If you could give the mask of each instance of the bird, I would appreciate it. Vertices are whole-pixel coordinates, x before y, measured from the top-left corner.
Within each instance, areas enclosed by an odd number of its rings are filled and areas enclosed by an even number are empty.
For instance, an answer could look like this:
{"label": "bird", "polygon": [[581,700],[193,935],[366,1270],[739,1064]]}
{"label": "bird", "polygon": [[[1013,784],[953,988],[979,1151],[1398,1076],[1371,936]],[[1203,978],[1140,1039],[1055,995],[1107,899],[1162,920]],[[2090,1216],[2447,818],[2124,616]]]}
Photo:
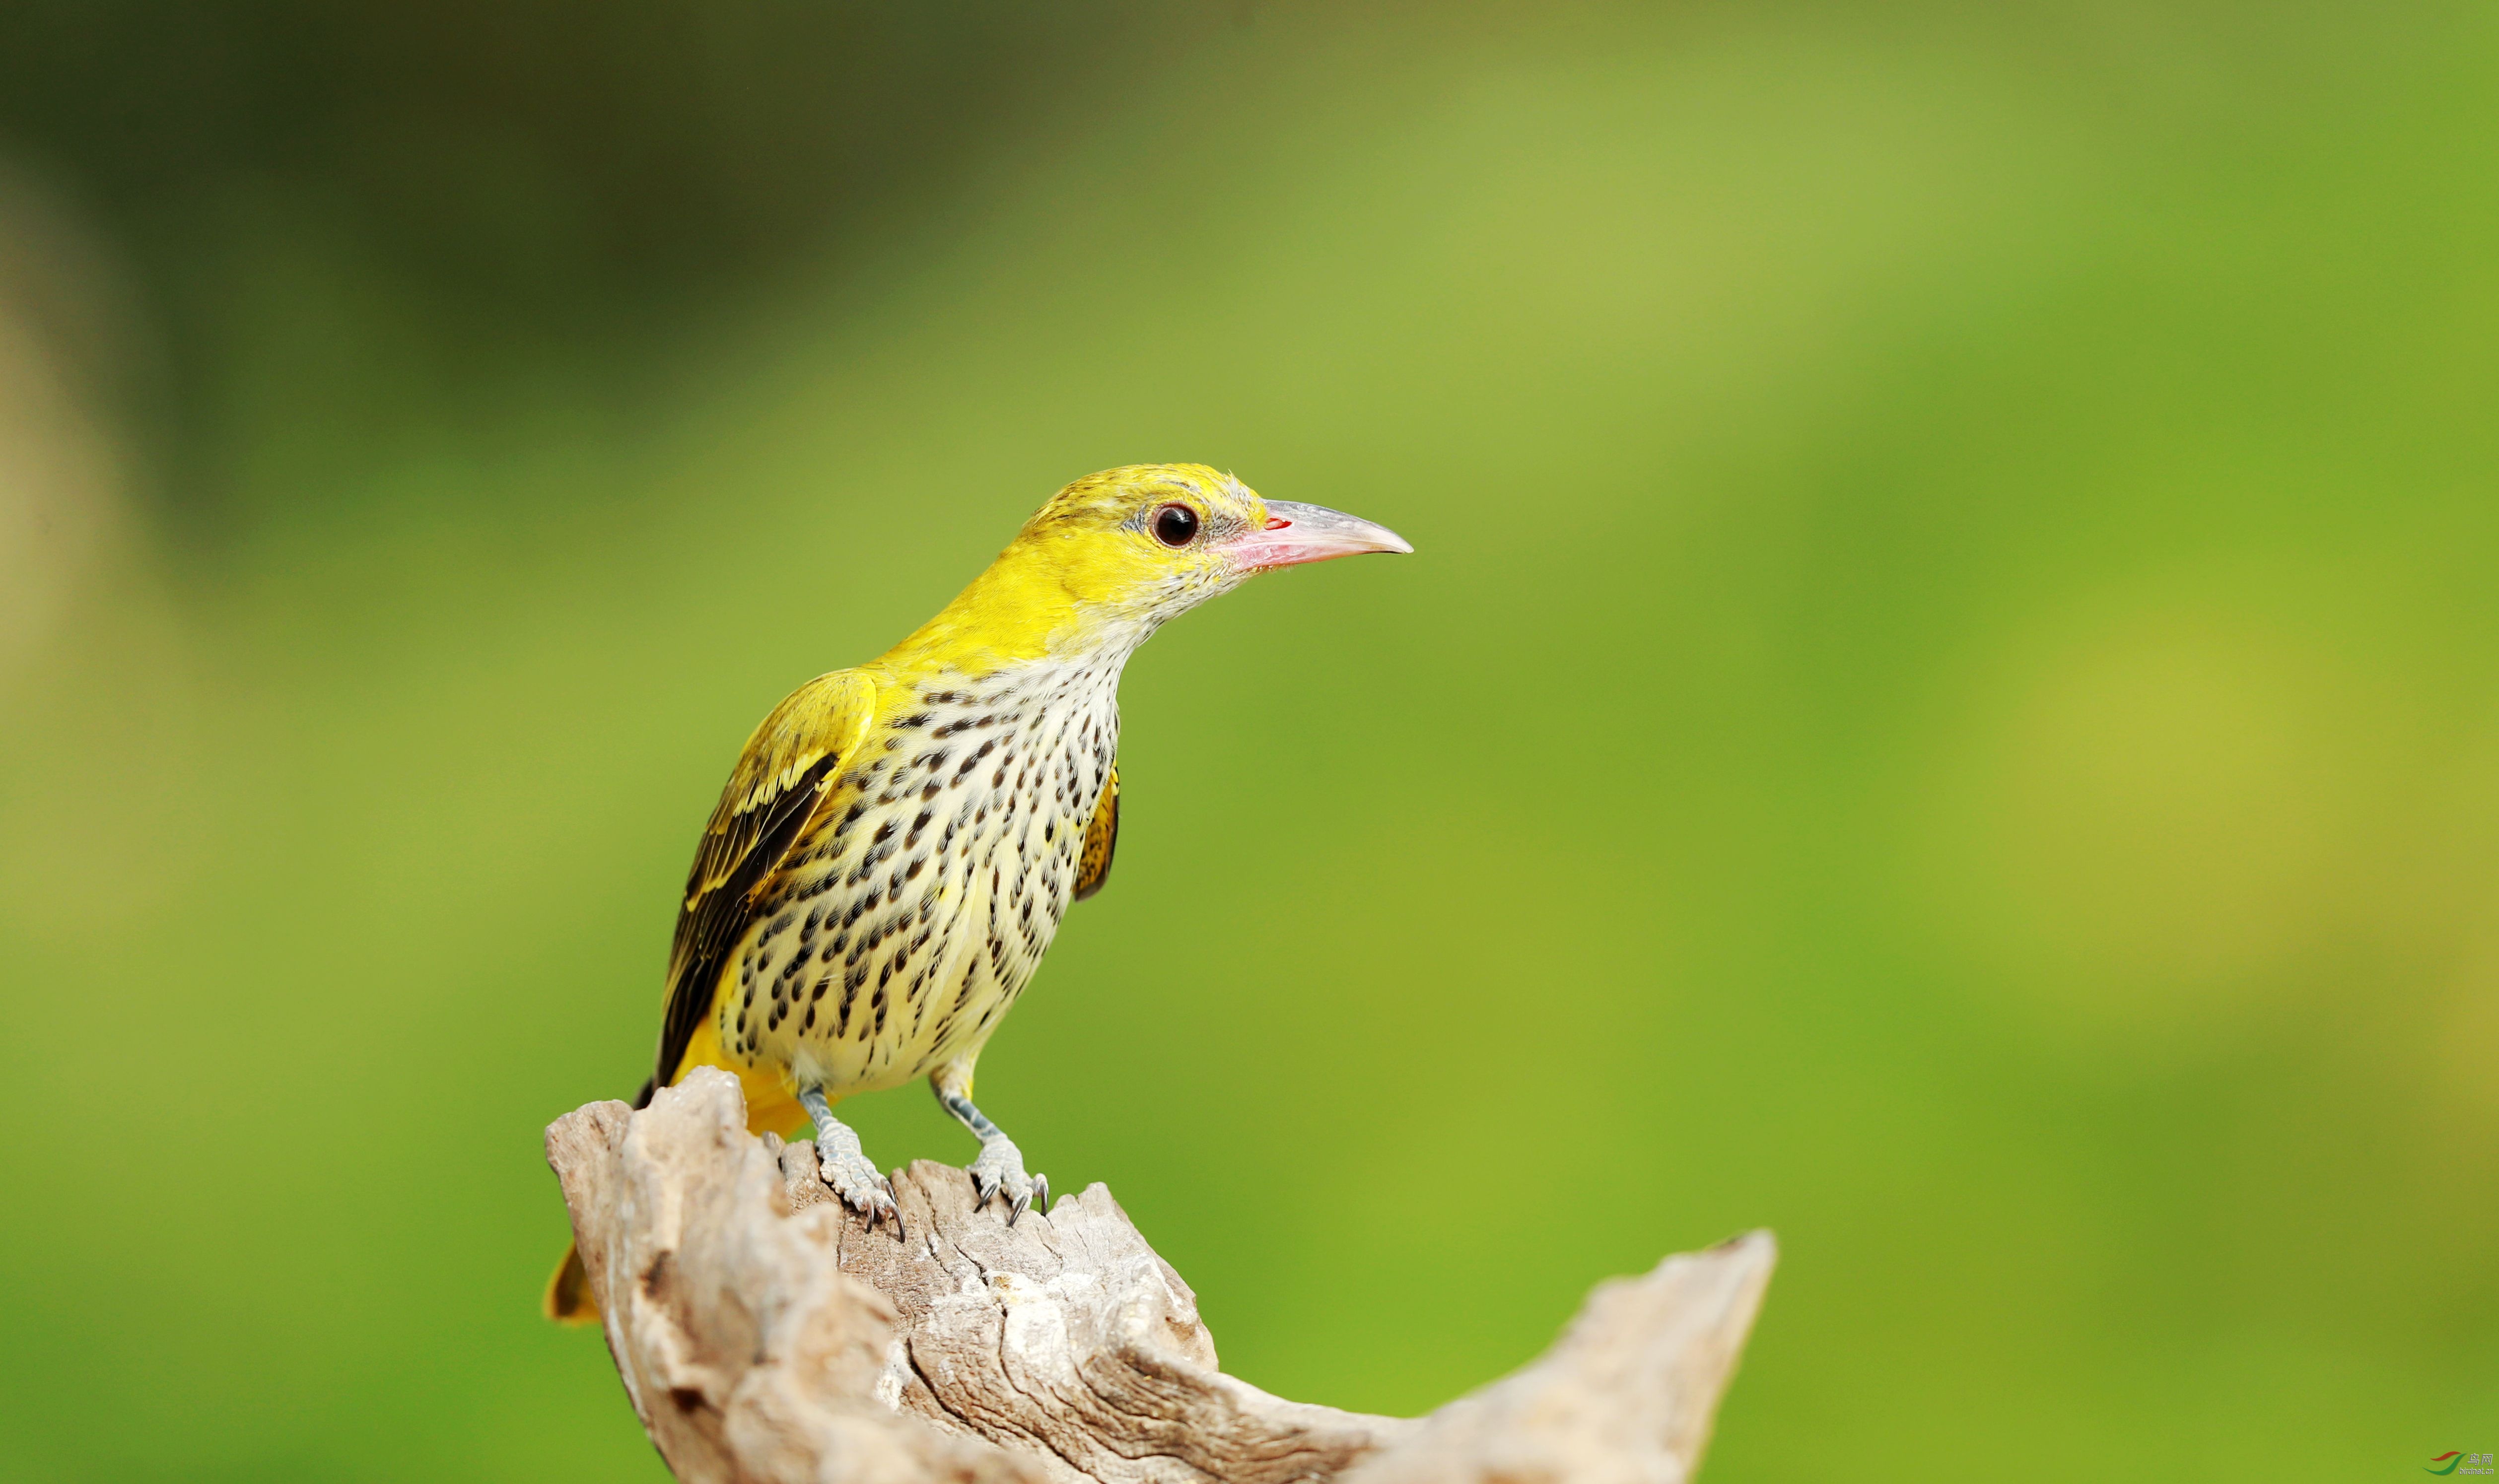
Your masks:
{"label": "bird", "polygon": [[[701,1066],[725,1069],[741,1081],[751,1132],[788,1135],[812,1120],[821,1178],[848,1208],[908,1239],[891,1184],[831,1109],[842,1099],[927,1079],[938,1101],[981,1145],[968,1170],[979,1208],[1000,1199],[1010,1225],[1050,1194],[1046,1176],[1028,1173],[1021,1148],[972,1100],[975,1068],[986,1043],[1030,981],[1069,906],[1101,890],[1114,861],[1120,821],[1119,684],[1127,660],[1164,624],[1265,571],[1363,553],[1411,553],[1412,545],[1385,527],[1319,505],[1263,499],[1232,475],[1200,464],[1116,467],[1072,482],[1046,500],[991,564],[934,617],[873,661],[814,678],[781,700],[748,737],[698,843],[675,920],[656,1062],[633,1106]],[[545,1294],[550,1318],[590,1323],[599,1311],[577,1250],[568,1251]]]}

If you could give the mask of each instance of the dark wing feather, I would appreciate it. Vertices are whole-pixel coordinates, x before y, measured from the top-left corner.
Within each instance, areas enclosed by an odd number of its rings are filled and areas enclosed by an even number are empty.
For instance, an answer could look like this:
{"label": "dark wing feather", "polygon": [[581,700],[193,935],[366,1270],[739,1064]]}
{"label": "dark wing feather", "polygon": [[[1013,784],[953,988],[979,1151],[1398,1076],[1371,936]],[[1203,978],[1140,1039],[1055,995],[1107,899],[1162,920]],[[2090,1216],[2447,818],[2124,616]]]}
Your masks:
{"label": "dark wing feather", "polygon": [[655,1074],[636,1106],[646,1103],[655,1087],[672,1083],[688,1047],[711,1007],[725,962],[753,922],[756,909],[773,878],[859,749],[874,717],[873,682],[854,670],[818,677],[784,700],[751,736],[710,820],[688,879],[668,966],[666,1005]]}
{"label": "dark wing feather", "polygon": [[1106,881],[1115,855],[1119,827],[1119,778],[1116,760],[1110,770],[1094,816],[1090,823],[1080,854],[1074,898],[1081,901],[1097,892]]}

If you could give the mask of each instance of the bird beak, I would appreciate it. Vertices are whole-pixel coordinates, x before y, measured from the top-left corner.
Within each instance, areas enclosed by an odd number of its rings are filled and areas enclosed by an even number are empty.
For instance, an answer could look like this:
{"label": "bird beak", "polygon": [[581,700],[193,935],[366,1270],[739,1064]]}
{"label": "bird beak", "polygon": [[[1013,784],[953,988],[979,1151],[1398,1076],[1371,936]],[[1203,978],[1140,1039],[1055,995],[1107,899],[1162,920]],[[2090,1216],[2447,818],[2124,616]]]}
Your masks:
{"label": "bird beak", "polygon": [[1379,552],[1410,554],[1412,545],[1385,528],[1338,511],[1312,504],[1272,500],[1264,502],[1268,517],[1264,530],[1253,530],[1228,543],[1228,551],[1238,565],[1253,572],[1358,554]]}

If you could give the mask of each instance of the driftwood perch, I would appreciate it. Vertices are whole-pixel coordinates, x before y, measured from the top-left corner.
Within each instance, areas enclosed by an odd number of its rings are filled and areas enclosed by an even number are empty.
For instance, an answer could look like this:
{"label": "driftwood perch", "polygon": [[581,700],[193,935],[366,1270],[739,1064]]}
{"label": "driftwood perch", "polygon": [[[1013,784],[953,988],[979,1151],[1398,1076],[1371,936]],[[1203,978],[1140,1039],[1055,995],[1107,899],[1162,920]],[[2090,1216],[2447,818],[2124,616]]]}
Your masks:
{"label": "driftwood perch", "polygon": [[1414,1421],[1286,1402],[1222,1374],[1188,1285],[1152,1250],[1102,1184],[1006,1227],[997,1205],[976,1212],[969,1178],[956,1168],[921,1161],[893,1179],[911,1238],[867,1229],[821,1185],[812,1145],[749,1136],[736,1081],[703,1068],[637,1113],[617,1102],[594,1103],[555,1122],[546,1136],[613,1356],[645,1430],[681,1480],[765,1484],[922,1484],[925,1481],[1425,1484],[1678,1484],[1692,1475],[1775,1261],[1771,1237],[1759,1231],[1702,1253],[1670,1257],[1645,1276],[1602,1283],[1551,1350],[1528,1368]]}

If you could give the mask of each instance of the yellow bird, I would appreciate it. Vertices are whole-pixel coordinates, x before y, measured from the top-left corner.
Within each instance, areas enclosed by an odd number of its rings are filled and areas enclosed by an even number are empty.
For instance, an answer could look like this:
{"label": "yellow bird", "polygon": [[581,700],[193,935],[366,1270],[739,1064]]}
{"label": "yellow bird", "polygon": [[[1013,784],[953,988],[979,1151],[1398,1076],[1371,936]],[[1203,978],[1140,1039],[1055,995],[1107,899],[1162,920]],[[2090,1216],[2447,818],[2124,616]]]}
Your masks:
{"label": "yellow bird", "polygon": [[[1119,826],[1117,686],[1127,659],[1163,624],[1264,570],[1359,553],[1412,550],[1387,529],[1319,506],[1264,500],[1230,476],[1201,465],[1116,468],[1070,484],[1044,504],[994,562],[934,618],[872,663],[817,677],[782,701],[749,738],[698,845],[676,923],[656,1066],[635,1106],[698,1066],[724,1067],[743,1082],[752,1130],[790,1133],[812,1118],[824,1179],[854,1210],[902,1222],[888,1181],[830,1110],[841,1099],[928,1077],[938,1101],[982,1143],[970,1170],[980,1201],[1003,1196],[1011,1222],[1049,1192],[1046,1178],[1027,1174],[1021,1149],[970,1101],[979,1052],[1036,970],[1068,905],[1099,889],[1111,866]],[[568,1253],[546,1295],[552,1318],[585,1321],[598,1316],[577,1253]]]}

